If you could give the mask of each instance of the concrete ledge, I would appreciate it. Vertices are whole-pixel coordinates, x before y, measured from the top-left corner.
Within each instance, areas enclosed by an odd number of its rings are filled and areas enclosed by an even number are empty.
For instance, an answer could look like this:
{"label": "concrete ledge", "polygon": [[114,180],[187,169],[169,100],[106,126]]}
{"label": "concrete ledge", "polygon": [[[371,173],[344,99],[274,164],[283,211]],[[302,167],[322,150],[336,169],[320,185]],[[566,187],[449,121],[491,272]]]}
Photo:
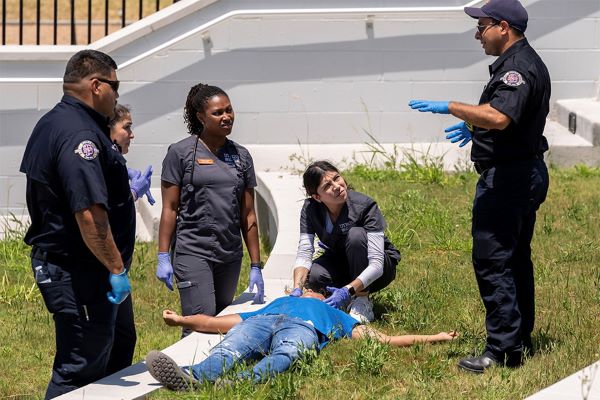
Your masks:
{"label": "concrete ledge", "polygon": [[595,99],[566,99],[564,100],[557,100],[556,105],[556,109],[557,121],[565,127],[569,127],[569,116],[572,112],[576,117],[576,134],[596,146],[600,146],[600,102]]}
{"label": "concrete ledge", "polygon": [[600,361],[591,365],[544,389],[526,398],[526,400],[554,400],[558,399],[581,400],[600,400]]}

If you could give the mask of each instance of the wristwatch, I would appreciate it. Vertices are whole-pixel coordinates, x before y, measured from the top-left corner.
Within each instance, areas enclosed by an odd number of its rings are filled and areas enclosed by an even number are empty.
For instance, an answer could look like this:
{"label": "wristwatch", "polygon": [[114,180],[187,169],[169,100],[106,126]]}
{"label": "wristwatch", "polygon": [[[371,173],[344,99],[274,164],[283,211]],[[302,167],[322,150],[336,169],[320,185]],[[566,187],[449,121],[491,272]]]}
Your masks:
{"label": "wristwatch", "polygon": [[251,263],[250,266],[251,268],[254,267],[258,268],[262,270],[264,267],[262,262],[260,261],[256,263]]}
{"label": "wristwatch", "polygon": [[348,291],[351,296],[355,296],[356,292],[354,287],[353,286],[349,286],[351,287],[348,287]]}

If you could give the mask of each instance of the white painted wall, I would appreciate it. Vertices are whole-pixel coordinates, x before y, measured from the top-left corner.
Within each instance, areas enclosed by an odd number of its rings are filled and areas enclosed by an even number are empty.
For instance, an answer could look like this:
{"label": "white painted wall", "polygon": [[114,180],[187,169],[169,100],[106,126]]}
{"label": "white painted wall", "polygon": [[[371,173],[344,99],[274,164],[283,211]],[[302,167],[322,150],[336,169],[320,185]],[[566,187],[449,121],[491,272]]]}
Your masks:
{"label": "white painted wall", "polygon": [[[136,140],[127,158],[134,167],[141,168],[151,162],[155,167],[154,187],[159,185],[160,164],[169,144],[186,136],[181,112],[188,90],[194,83],[203,82],[220,86],[230,94],[237,116],[232,139],[247,145],[313,143],[362,143],[369,140],[363,130],[368,130],[382,143],[435,142],[441,140],[441,131],[453,118],[427,115],[410,111],[406,103],[412,98],[450,99],[476,103],[488,76],[487,67],[494,59],[485,56],[474,36],[475,22],[458,9],[468,0],[375,1],[359,0],[205,0],[201,1],[183,0],[174,6],[95,43],[91,47],[108,52],[123,66],[117,73],[122,85],[120,101],[133,107]],[[37,119],[61,98],[60,80],[66,60],[80,47],[24,47],[4,46],[0,51],[0,215],[10,211],[19,214],[24,210],[24,179],[18,168],[25,143]],[[600,0],[523,0],[531,18],[526,35],[547,63],[553,80],[553,100],[598,96],[600,65]],[[337,13],[329,12],[339,7],[380,7],[381,11]],[[189,33],[221,16],[227,17],[203,32]],[[387,11],[381,7],[418,7],[414,12]],[[456,7],[457,11],[432,11],[433,7]],[[293,9],[319,9],[311,13],[296,14]],[[289,9],[288,13],[274,13],[279,8]],[[372,15],[372,29],[367,23],[367,15]],[[166,43],[160,51],[152,53],[152,49]],[[240,9],[260,11],[241,13]]]}

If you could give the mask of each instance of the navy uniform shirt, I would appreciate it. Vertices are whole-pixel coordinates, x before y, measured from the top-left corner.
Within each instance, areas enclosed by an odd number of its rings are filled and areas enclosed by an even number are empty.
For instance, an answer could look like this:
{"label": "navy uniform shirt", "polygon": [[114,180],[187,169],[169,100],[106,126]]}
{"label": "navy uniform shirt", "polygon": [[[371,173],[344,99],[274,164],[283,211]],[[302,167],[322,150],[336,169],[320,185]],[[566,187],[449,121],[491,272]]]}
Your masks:
{"label": "navy uniform shirt", "polygon": [[548,70],[539,56],[525,38],[515,43],[501,55],[489,68],[491,77],[483,92],[479,104],[487,104],[511,118],[511,123],[503,130],[491,130],[475,127],[474,129],[471,159],[476,162],[506,162],[531,159],[536,157],[548,150],[548,144],[546,139],[543,135],[546,119],[549,111],[549,102],[551,91],[551,85]]}
{"label": "navy uniform shirt", "polygon": [[175,251],[182,254],[197,255],[216,262],[231,262],[242,258],[241,216],[240,209],[242,197],[246,189],[256,187],[256,182],[253,161],[247,149],[228,139],[216,157],[195,135],[191,136],[171,145],[163,162],[161,180],[176,185],[181,189],[177,222]]}
{"label": "navy uniform shirt", "polygon": [[[341,254],[345,253],[345,243],[349,230],[353,227],[362,227],[368,232],[384,232],[386,228],[386,222],[375,201],[369,197],[359,192],[348,190],[346,202],[339,216],[333,225],[331,233],[327,232],[326,226],[327,210],[325,205],[311,198],[306,199],[301,211],[300,228],[300,234],[316,234],[321,242],[332,252]],[[386,254],[395,260],[400,261],[400,253],[384,235],[384,249]]]}
{"label": "navy uniform shirt", "polygon": [[126,266],[130,262],[134,247],[135,233],[135,208],[129,185],[125,159],[111,141],[107,118],[73,97],[65,95],[58,104],[38,121],[27,144],[20,169],[27,177],[27,206],[32,221],[25,238],[25,242],[56,254],[67,256],[79,265],[89,261],[99,266],[99,262],[84,243],[74,214],[95,204],[101,205],[107,212],[113,237]]}

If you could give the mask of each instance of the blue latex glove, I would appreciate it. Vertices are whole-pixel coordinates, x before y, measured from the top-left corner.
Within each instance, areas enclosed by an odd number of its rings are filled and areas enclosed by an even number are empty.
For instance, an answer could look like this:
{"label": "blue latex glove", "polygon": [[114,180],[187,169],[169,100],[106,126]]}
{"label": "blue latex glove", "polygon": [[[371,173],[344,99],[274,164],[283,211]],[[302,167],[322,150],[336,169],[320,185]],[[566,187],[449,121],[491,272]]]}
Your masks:
{"label": "blue latex glove", "polygon": [[417,110],[421,112],[429,112],[443,114],[450,114],[448,109],[449,105],[449,101],[439,101],[417,100],[411,100],[408,105],[413,109]]}
{"label": "blue latex glove", "polygon": [[111,291],[107,293],[107,297],[110,302],[114,304],[119,304],[123,302],[127,297],[131,291],[131,286],[127,275],[127,271],[125,270],[119,274],[115,274],[111,273],[109,278],[109,282],[111,286]]}
{"label": "blue latex glove", "polygon": [[463,121],[463,122],[458,123],[449,127],[445,129],[446,134],[446,139],[450,139],[451,143],[455,143],[462,140],[463,141],[459,144],[459,148],[465,146],[472,138],[472,127],[468,124]]}
{"label": "blue latex glove", "polygon": [[143,174],[136,170],[132,169],[128,169],[128,173],[130,180],[130,189],[134,192],[136,200],[140,198],[145,194],[147,198],[150,205],[155,205],[155,200],[150,191],[151,181],[151,177],[153,172],[152,165],[149,165]]}
{"label": "blue latex glove", "polygon": [[127,167],[127,169],[129,180],[131,180],[141,175],[141,171],[131,168]]}
{"label": "blue latex glove", "polygon": [[294,288],[289,295],[289,296],[294,297],[301,297],[303,293],[301,288]]}
{"label": "blue latex glove", "polygon": [[340,309],[345,309],[351,301],[351,296],[349,292],[348,288],[344,287],[340,288],[330,287],[326,287],[327,291],[333,293],[329,297],[324,300],[325,303],[335,308]]}
{"label": "blue latex glove", "polygon": [[249,286],[248,290],[252,293],[255,285],[257,288],[257,292],[255,295],[253,300],[254,304],[260,304],[264,303],[264,281],[262,275],[262,271],[259,267],[251,266],[250,270],[249,281]]}
{"label": "blue latex glove", "polygon": [[158,252],[158,261],[156,273],[156,276],[160,281],[164,282],[166,286],[169,290],[173,291],[173,268],[171,264],[170,255],[168,252]]}

